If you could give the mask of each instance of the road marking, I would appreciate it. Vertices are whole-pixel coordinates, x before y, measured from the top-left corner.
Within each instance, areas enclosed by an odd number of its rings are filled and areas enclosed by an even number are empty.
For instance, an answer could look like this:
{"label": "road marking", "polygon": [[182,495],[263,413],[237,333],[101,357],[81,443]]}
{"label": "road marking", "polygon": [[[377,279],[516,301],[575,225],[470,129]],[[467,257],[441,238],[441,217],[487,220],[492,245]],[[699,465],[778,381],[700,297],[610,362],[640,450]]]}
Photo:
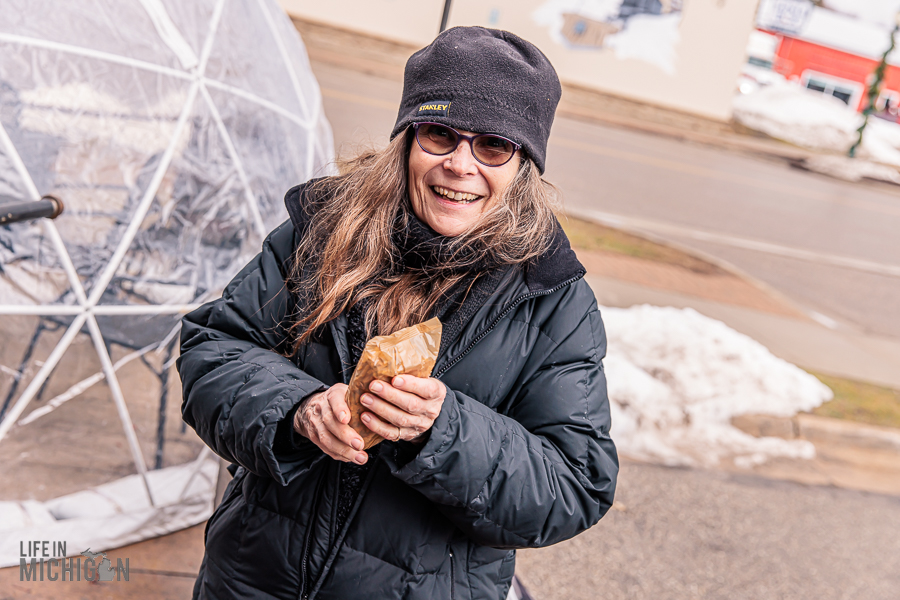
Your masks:
{"label": "road marking", "polygon": [[839,329],[840,325],[837,321],[823,314],[816,311],[811,310],[807,313],[812,319],[826,327],[835,330]]}
{"label": "road marking", "polygon": [[801,197],[819,202],[844,205],[850,207],[868,210],[894,216],[900,216],[900,202],[895,206],[851,198],[843,198],[825,197],[821,194],[811,190],[767,181],[754,177],[729,173],[675,160],[651,156],[635,152],[625,151],[562,137],[555,137],[550,141],[553,144],[606,157],[615,158],[699,177],[723,181],[730,184],[739,185]]}
{"label": "road marking", "polygon": [[900,278],[900,265],[895,265],[823,253],[747,238],[727,235],[620,215],[591,209],[573,209],[567,211],[574,216],[583,216],[601,223],[619,228],[658,234],[677,236],[708,242],[821,264],[846,268]]}

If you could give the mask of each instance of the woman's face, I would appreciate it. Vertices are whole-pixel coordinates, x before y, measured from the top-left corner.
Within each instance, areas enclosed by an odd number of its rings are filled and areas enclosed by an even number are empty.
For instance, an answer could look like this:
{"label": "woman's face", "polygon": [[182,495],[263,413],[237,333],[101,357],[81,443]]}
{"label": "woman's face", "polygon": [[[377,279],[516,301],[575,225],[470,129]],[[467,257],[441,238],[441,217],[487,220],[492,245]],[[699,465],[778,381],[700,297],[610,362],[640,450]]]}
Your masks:
{"label": "woman's face", "polygon": [[[515,156],[504,165],[493,167],[485,165],[474,159],[469,141],[462,140],[452,153],[440,156],[427,153],[413,139],[409,157],[409,187],[411,203],[416,216],[438,233],[445,236],[457,236],[472,226],[492,203],[496,202],[515,177],[520,164],[519,156]],[[464,135],[476,135],[472,132],[459,130]]]}

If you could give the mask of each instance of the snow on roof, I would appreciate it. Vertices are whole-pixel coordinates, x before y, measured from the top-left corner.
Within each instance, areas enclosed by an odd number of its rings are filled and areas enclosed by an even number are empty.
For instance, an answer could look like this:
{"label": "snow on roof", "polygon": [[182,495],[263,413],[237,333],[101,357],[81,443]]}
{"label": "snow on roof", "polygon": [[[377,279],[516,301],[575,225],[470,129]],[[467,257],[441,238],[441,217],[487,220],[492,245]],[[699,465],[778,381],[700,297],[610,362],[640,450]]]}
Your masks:
{"label": "snow on roof", "polygon": [[862,20],[879,23],[888,27],[893,27],[897,13],[900,8],[900,0],[825,0],[824,6],[838,12],[854,16]]}
{"label": "snow on roof", "polygon": [[[883,24],[859,19],[853,16],[818,7],[815,7],[797,35],[790,36],[800,39],[872,59],[879,60],[889,45],[891,29]],[[896,50],[890,54],[889,62],[900,65],[900,51]]]}

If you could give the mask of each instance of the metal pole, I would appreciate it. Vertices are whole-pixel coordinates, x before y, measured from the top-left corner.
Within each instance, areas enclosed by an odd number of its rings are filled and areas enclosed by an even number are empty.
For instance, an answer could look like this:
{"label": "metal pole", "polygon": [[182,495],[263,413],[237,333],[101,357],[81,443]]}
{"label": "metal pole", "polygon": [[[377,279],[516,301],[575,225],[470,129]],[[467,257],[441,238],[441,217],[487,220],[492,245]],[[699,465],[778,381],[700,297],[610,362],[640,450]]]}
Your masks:
{"label": "metal pole", "polygon": [[26,201],[6,202],[0,205],[0,225],[5,225],[25,221],[29,221],[44,217],[54,219],[62,213],[64,209],[63,202],[54,196],[46,195],[39,200],[33,201]]}
{"label": "metal pole", "polygon": [[440,33],[446,30],[448,20],[451,6],[453,0],[445,0],[444,5],[442,17],[439,32]]}

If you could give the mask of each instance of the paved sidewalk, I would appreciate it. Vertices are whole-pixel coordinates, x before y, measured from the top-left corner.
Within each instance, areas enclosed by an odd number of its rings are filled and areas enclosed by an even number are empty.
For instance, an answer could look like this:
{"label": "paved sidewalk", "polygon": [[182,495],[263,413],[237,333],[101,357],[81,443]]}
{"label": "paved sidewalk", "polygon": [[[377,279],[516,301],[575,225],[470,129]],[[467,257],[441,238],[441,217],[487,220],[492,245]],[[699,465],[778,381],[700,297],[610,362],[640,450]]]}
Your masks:
{"label": "paved sidewalk", "polygon": [[897,600],[900,587],[900,538],[897,534],[898,497],[775,480],[746,473],[739,474],[713,470],[668,468],[623,460],[614,508],[593,528],[571,540],[542,549],[519,551],[516,570],[537,600]]}

